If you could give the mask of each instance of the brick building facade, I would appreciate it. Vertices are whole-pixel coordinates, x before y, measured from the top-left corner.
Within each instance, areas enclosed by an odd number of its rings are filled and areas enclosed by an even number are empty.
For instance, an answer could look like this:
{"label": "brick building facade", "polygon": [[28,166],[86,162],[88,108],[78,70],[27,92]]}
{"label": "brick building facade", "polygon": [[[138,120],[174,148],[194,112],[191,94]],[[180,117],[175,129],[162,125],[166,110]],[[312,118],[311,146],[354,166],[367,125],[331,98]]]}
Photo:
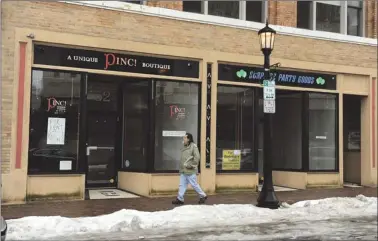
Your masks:
{"label": "brick building facade", "polygon": [[[146,1],[146,6],[124,3],[116,4],[101,2],[91,4],[67,2],[2,1],[2,58],[1,159],[2,187],[3,199],[8,202],[23,202],[29,197],[46,196],[83,198],[86,182],[85,169],[61,173],[57,171],[42,173],[31,173],[29,164],[30,144],[31,86],[32,72],[37,69],[52,69],[56,71],[76,71],[94,74],[116,75],[116,72],[68,66],[52,66],[36,63],[33,49],[36,44],[86,50],[109,51],[116,53],[135,53],[139,55],[166,58],[186,59],[199,62],[199,76],[192,81],[201,87],[198,115],[200,119],[198,140],[201,151],[206,149],[206,72],[207,62],[213,65],[211,84],[258,88],[259,84],[242,84],[231,79],[218,79],[218,64],[228,64],[242,66],[261,66],[262,60],[256,31],[264,25],[260,23],[249,23],[239,20],[180,12],[184,8],[181,1]],[[320,90],[320,93],[336,94],[337,103],[336,146],[337,167],[328,173],[276,169],[275,183],[296,188],[308,188],[314,186],[339,186],[343,184],[347,160],[357,158],[361,170],[360,185],[376,186],[377,154],[374,150],[377,145],[377,85],[376,81],[377,63],[377,42],[369,38],[377,38],[377,1],[366,1],[364,14],[365,38],[316,31],[286,28],[297,26],[297,3],[293,1],[269,1],[267,10],[270,22],[278,32],[275,47],[272,56],[272,63],[280,62],[284,71],[312,72],[337,76],[337,84],[334,90]],[[161,193],[175,193],[177,184],[177,176],[160,171],[129,172],[117,170],[117,187],[142,195],[148,196]],[[200,182],[209,193],[224,188],[242,188],[255,189],[258,182],[258,172],[220,173],[216,169],[217,144],[214,140],[211,144],[211,168],[205,168],[205,161],[201,162]],[[360,97],[361,125],[361,148],[359,157],[351,157],[345,149],[343,127],[343,97],[347,95],[356,95]],[[216,108],[211,109],[211,137],[216,140]],[[160,78],[155,75],[143,73],[123,73],[123,76],[137,78]],[[281,89],[293,91],[313,91],[306,88],[288,86]],[[175,78],[171,76],[169,80],[189,82],[194,78]],[[215,86],[211,96],[213,103],[218,99]],[[202,151],[202,160],[206,160],[205,152]],[[142,187],[137,187],[132,183],[139,183]]]}

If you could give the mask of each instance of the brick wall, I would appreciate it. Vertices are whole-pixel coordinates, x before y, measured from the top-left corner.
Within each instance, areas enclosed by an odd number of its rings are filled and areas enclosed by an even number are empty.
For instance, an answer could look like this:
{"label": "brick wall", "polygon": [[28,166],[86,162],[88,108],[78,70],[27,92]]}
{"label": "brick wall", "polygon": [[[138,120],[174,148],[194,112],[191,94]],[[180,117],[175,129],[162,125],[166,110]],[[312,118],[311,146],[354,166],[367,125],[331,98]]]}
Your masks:
{"label": "brick wall", "polygon": [[295,27],[297,26],[297,2],[295,1],[269,1],[268,5],[269,11],[269,20],[271,24],[284,26]]}
{"label": "brick wall", "polygon": [[369,1],[365,1],[365,36],[371,38],[377,38],[377,5],[378,5],[377,1],[373,1],[367,0]]}
{"label": "brick wall", "polygon": [[148,6],[157,7],[165,8],[170,9],[182,11],[183,9],[183,2],[181,1],[147,1],[147,3],[146,3]]}
{"label": "brick wall", "polygon": [[[55,2],[19,1],[2,1],[2,8],[2,79],[1,83],[2,93],[1,109],[2,127],[1,165],[3,174],[9,171],[11,126],[13,90],[14,62],[15,49],[14,27],[20,27],[101,37],[171,46],[178,46],[238,54],[261,55],[258,43],[257,33],[252,31],[212,25],[188,22],[109,10]],[[273,57],[310,62],[314,62],[352,66],[376,68],[377,64],[377,49],[373,47],[296,37],[282,35],[277,37]]]}

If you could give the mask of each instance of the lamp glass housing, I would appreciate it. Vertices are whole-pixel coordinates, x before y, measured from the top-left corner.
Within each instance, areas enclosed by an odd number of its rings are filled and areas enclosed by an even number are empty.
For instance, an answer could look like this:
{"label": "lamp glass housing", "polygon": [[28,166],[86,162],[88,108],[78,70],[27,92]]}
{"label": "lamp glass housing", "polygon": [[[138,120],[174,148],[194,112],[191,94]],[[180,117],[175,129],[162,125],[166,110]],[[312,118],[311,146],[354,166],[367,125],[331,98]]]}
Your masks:
{"label": "lamp glass housing", "polygon": [[269,27],[267,22],[265,27],[258,32],[258,34],[260,38],[260,44],[261,50],[268,50],[272,51],[274,47],[274,44],[276,31]]}

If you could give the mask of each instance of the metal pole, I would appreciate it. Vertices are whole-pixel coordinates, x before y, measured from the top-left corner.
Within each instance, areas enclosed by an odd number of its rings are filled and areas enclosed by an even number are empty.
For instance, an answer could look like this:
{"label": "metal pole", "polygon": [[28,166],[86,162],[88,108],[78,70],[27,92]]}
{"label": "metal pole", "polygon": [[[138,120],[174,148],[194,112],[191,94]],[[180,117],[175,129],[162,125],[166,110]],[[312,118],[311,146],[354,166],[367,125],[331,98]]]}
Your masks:
{"label": "metal pole", "polygon": [[[272,174],[272,134],[271,130],[272,126],[272,114],[268,113],[264,113],[264,122],[263,133],[264,137],[263,156],[263,168],[264,180],[262,190],[259,195],[257,202],[258,202],[257,206],[265,208],[276,209],[279,207],[279,202],[276,196],[273,185]],[[270,58],[271,50],[263,51],[264,55],[264,80],[270,80]]]}

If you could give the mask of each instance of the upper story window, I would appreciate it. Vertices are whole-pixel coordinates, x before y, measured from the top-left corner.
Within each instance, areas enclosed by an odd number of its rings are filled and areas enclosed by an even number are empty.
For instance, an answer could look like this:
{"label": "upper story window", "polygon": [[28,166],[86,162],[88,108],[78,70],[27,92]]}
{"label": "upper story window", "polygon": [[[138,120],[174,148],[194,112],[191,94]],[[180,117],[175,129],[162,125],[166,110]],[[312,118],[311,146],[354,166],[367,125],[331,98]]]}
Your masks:
{"label": "upper story window", "polygon": [[183,1],[183,11],[187,12],[198,13],[202,13],[206,15],[211,15],[244,20],[258,22],[265,22],[267,15],[267,1]]}
{"label": "upper story window", "polygon": [[363,1],[297,1],[297,27],[305,29],[315,30],[345,34],[357,36],[363,36]]}
{"label": "upper story window", "polygon": [[311,29],[311,9],[312,11],[311,4],[313,4],[309,1],[298,1],[297,4],[297,27],[300,28],[307,29]]}
{"label": "upper story window", "polygon": [[198,13],[203,13],[203,2],[201,1],[183,1],[183,11],[187,12]]}
{"label": "upper story window", "polygon": [[266,20],[264,19],[263,18],[264,6],[263,1],[246,1],[246,20],[249,21],[259,22],[263,22]]}
{"label": "upper story window", "polygon": [[362,16],[363,12],[362,7],[362,2],[360,1],[348,1],[347,5],[347,34],[350,35],[358,36],[362,36]]}
{"label": "upper story window", "polygon": [[239,1],[208,1],[208,14],[211,15],[221,16],[226,17],[239,19]]}
{"label": "upper story window", "polygon": [[[340,33],[340,25],[341,17],[340,19],[341,6],[335,5],[340,3],[336,1],[335,2],[323,3],[317,2],[316,5],[316,30],[325,31],[329,32]],[[332,3],[334,4],[329,4]]]}

